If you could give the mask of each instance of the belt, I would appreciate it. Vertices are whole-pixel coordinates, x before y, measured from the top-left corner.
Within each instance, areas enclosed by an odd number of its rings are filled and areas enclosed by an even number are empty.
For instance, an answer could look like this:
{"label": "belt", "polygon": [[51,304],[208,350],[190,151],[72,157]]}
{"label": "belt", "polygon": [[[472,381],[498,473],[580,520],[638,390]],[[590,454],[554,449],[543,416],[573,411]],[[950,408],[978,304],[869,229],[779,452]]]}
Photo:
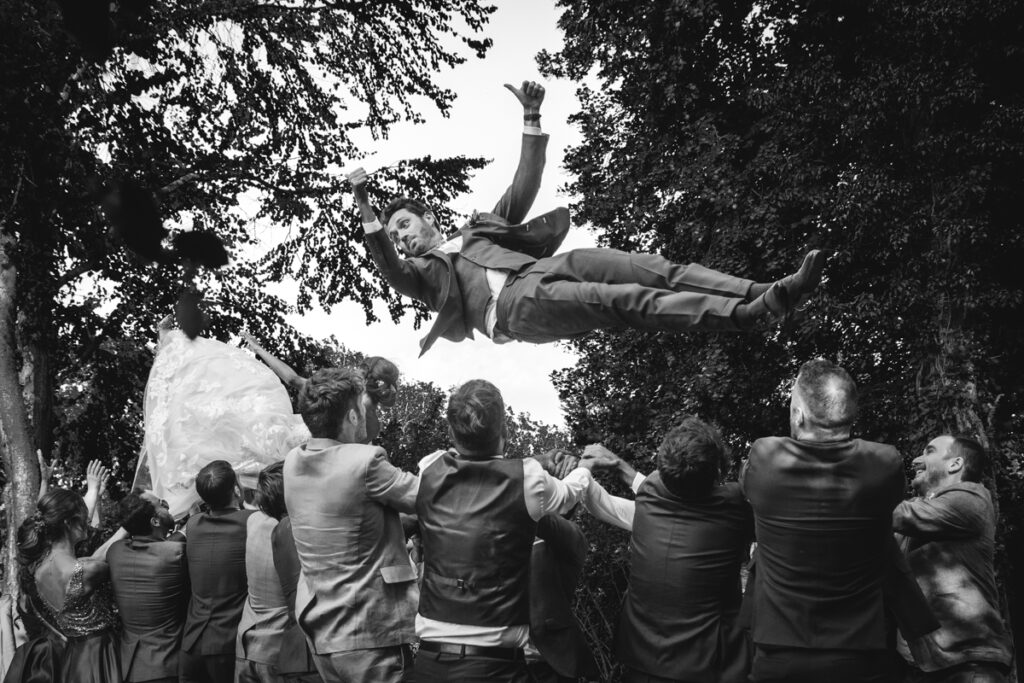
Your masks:
{"label": "belt", "polygon": [[424,641],[420,640],[418,651],[466,657],[483,657],[515,661],[524,659],[524,652],[522,648],[500,647],[488,647],[433,641]]}

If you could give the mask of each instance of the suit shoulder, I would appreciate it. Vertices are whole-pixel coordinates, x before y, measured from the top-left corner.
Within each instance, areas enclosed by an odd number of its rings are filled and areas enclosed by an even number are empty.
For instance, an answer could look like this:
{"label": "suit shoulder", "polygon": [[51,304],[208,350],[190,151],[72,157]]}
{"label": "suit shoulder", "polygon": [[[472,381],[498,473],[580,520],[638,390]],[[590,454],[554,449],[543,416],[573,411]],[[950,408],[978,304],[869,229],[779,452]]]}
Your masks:
{"label": "suit shoulder", "polygon": [[769,437],[763,437],[754,441],[750,449],[749,456],[751,459],[768,457],[782,449],[788,449],[789,445],[792,440],[788,437],[773,436]]}
{"label": "suit shoulder", "polygon": [[902,457],[897,449],[892,445],[863,440],[857,440],[861,450],[880,463],[892,467],[902,467]]}

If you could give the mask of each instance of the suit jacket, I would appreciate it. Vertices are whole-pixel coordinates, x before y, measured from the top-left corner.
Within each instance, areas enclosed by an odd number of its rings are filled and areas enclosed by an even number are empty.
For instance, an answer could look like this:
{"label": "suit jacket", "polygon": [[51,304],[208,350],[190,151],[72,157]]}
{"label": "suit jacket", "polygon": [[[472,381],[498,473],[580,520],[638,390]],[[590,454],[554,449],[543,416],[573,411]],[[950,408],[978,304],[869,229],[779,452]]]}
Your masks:
{"label": "suit jacket", "polygon": [[399,255],[384,229],[366,235],[368,249],[377,266],[393,288],[400,293],[423,302],[438,314],[428,334],[420,341],[422,356],[440,336],[456,342],[473,337],[473,323],[481,320],[489,295],[480,292],[480,281],[470,287],[463,280],[470,278],[482,279],[482,269],[500,269],[518,272],[530,266],[538,259],[550,256],[559,248],[569,228],[569,209],[559,208],[520,225],[538,192],[543,169],[548,135],[524,135],[519,165],[512,183],[491,213],[478,213],[459,230],[463,240],[461,251],[453,256],[435,249],[420,257],[403,258]]}
{"label": "suit jacket", "polygon": [[273,562],[280,581],[282,591],[288,611],[288,621],[280,639],[279,658],[277,665],[278,671],[283,675],[312,672],[316,671],[306,638],[295,620],[295,608],[296,590],[301,574],[301,566],[297,555],[289,517],[284,517],[272,532]]}
{"label": "suit jacket", "polygon": [[561,676],[569,678],[596,678],[599,674],[596,663],[576,620],[572,607],[575,591],[586,560],[587,546],[585,537],[575,524],[557,515],[548,515],[538,520],[537,533],[538,539],[533,546],[530,563],[530,640],[550,666]]}
{"label": "suit jacket", "polygon": [[747,680],[750,659],[747,638],[737,622],[741,601],[740,572],[753,538],[753,515],[737,483],[728,483],[715,487],[706,497],[682,499],[667,488],[656,470],[646,479],[637,491],[630,547],[630,582],[625,596],[616,645],[617,658],[628,667],[654,676],[704,683],[739,683]]}
{"label": "suit jacket", "polygon": [[247,522],[252,510],[220,510],[199,514],[190,518],[186,528],[187,543],[186,547],[192,592],[183,635],[182,648],[195,655],[235,654],[237,629],[248,591],[245,561]]}
{"label": "suit jacket", "polygon": [[883,591],[891,549],[891,512],[902,498],[905,483],[901,455],[891,446],[856,439],[831,442],[810,442],[778,437],[760,439],[753,444],[741,476],[742,487],[754,511],[758,550],[753,592],[753,641],[759,645],[820,649],[878,650],[886,648]]}
{"label": "suit jacket", "polygon": [[277,664],[280,652],[281,638],[288,624],[288,608],[279,577],[275,569],[271,540],[272,532],[279,522],[258,510],[250,516],[247,523],[246,560],[246,571],[248,586],[248,595],[237,630],[236,653],[237,658],[265,664]]}
{"label": "suit jacket", "polygon": [[391,465],[383,448],[361,444],[343,444],[330,439],[315,438],[287,454],[284,469],[285,497],[303,577],[297,587],[295,608],[298,622],[311,641],[317,655],[411,643],[415,639],[414,622],[419,597],[415,569],[407,552],[399,512],[413,512],[418,478]]}
{"label": "suit jacket", "polygon": [[148,681],[152,679],[177,676],[185,609],[190,595],[188,568],[184,542],[156,541],[129,538],[111,545],[107,555],[114,595],[121,617],[121,662],[126,681]]}

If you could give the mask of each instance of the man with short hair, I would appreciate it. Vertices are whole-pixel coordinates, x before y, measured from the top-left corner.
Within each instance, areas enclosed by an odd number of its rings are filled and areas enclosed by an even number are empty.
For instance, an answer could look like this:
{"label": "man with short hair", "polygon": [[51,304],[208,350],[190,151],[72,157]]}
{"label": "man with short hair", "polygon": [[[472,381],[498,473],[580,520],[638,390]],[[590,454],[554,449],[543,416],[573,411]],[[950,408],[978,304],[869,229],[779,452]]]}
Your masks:
{"label": "man with short hair", "polygon": [[354,369],[328,368],[314,373],[298,393],[299,410],[313,437],[305,445],[291,451],[285,459],[284,474],[285,499],[296,549],[304,579],[298,582],[295,608],[297,621],[310,640],[318,670],[326,683],[382,683],[408,680],[411,670],[414,617],[418,595],[415,569],[407,552],[399,512],[413,513],[418,478],[393,466],[382,448],[366,444],[365,384],[362,375]]}
{"label": "man with short hair", "polygon": [[819,358],[803,364],[793,387],[790,406],[791,437],[764,437],[753,444],[739,481],[754,511],[758,547],[753,589],[753,639],[755,650],[751,680],[820,683],[889,681],[891,662],[887,651],[883,595],[891,537],[892,510],[901,500],[905,482],[900,454],[891,446],[852,438],[851,429],[859,411],[856,383],[843,368]]}
{"label": "man with short hair", "polygon": [[539,83],[525,81],[520,88],[505,84],[524,107],[524,128],[520,161],[511,185],[490,213],[476,213],[450,241],[443,238],[433,211],[420,201],[403,197],[391,201],[380,218],[373,211],[365,185],[368,175],[360,168],[349,175],[363,223],[368,251],[390,286],[403,295],[422,301],[439,315],[421,344],[421,356],[440,337],[457,342],[480,333],[500,344],[514,340],[539,344],[574,337],[598,329],[629,327],[652,330],[685,331],[696,328],[742,331],[790,312],[818,286],[825,260],[823,251],[809,251],[799,271],[775,283],[759,283],[710,270],[698,264],[680,265],[655,254],[633,254],[611,249],[578,249],[555,255],[569,228],[569,211],[562,207],[522,224],[538,192],[545,161],[546,136],[540,129],[540,108],[545,92]]}
{"label": "man with short hair", "polygon": [[913,668],[908,680],[914,683],[957,683],[961,681],[1000,683],[1006,680],[1012,658],[1012,641],[1001,616],[993,563],[996,519],[991,493],[981,482],[986,466],[986,451],[975,439],[943,434],[933,439],[913,462],[914,478],[912,483],[919,496],[900,503],[893,513],[893,528],[915,576],[941,626],[938,630],[922,637],[898,641],[899,652]]}
{"label": "man with short hair", "polygon": [[223,683],[234,679],[237,628],[248,592],[245,558],[247,521],[252,511],[241,509],[242,494],[234,471],[228,461],[216,460],[201,468],[196,478],[196,491],[209,510],[192,516],[186,526],[187,545],[186,550],[192,591],[182,641],[182,680],[191,683]]}
{"label": "man with short hair", "polygon": [[446,415],[454,450],[436,452],[420,460],[420,477],[415,509],[419,521],[423,552],[423,574],[416,630],[421,642],[415,665],[417,683],[460,680],[529,681],[524,652],[530,633],[529,591],[531,556],[539,520],[544,516],[562,514],[572,509],[582,497],[586,471],[577,467],[562,482],[547,473],[535,458],[505,459],[506,431],[505,403],[498,388],[484,380],[472,380],[455,389],[449,400]]}
{"label": "man with short hair", "polygon": [[121,524],[129,536],[109,547],[106,558],[110,568],[111,582],[121,621],[121,669],[126,683],[174,683],[178,681],[180,647],[186,607],[190,593],[184,543],[166,540],[175,523],[165,504],[154,504],[153,497],[132,493],[120,502]]}
{"label": "man with short hair", "polygon": [[596,480],[588,483],[585,504],[590,512],[603,521],[630,531],[630,575],[616,641],[616,655],[626,669],[623,680],[629,683],[740,683],[747,680],[750,653],[745,635],[737,623],[742,599],[740,569],[747,559],[753,536],[752,513],[737,483],[723,483],[730,462],[717,429],[695,417],[686,415],[664,438],[657,452],[657,470],[646,478],[600,444],[586,447],[581,465],[615,468],[636,493],[636,501],[610,496]]}

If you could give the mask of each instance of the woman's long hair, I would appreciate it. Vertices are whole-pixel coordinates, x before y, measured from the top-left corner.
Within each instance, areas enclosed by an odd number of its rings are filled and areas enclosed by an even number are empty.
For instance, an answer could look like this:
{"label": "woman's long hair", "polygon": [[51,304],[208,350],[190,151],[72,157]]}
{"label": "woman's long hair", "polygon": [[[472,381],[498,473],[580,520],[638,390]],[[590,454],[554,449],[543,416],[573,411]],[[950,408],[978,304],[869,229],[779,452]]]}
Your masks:
{"label": "woman's long hair", "polygon": [[34,572],[37,565],[49,552],[54,542],[64,537],[66,533],[65,521],[80,520],[83,524],[87,523],[87,509],[81,495],[60,487],[49,490],[38,502],[34,514],[23,521],[17,532],[18,561],[20,566],[19,580],[23,591],[34,594]]}

